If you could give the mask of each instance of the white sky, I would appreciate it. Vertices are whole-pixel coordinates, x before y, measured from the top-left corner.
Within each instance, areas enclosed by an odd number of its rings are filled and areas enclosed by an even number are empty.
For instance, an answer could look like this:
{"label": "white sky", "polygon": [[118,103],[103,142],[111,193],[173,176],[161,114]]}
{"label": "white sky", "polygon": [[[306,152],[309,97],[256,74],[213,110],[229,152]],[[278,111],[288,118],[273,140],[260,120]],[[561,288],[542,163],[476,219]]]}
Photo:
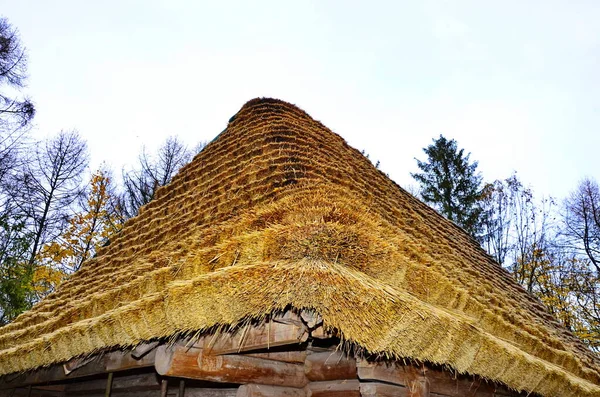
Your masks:
{"label": "white sky", "polygon": [[440,134],[453,138],[477,160],[485,180],[508,177],[513,170],[540,195],[565,196],[585,175],[600,179],[600,1],[593,1],[370,1],[239,1],[58,1],[0,0],[0,13],[18,28],[29,55],[29,85],[26,92],[37,105],[35,134],[39,137],[65,129],[78,129],[90,144],[93,168],[105,160],[118,174],[123,164],[133,163],[143,143],[153,149],[169,135],[178,135],[191,145],[214,138],[247,100],[259,96],[271,96],[295,103],[346,139],[353,146],[367,151],[373,161],[381,160],[381,169],[401,185],[414,184],[409,174],[416,169],[414,157],[425,158],[421,150]]}

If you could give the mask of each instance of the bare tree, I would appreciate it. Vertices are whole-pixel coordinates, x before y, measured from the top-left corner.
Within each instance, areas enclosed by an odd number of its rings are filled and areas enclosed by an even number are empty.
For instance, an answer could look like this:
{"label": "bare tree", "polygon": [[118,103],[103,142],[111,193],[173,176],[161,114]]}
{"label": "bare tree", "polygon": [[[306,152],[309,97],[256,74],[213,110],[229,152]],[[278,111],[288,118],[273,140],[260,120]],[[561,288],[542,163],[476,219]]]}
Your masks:
{"label": "bare tree", "polygon": [[597,273],[600,274],[600,187],[596,181],[588,178],[582,180],[577,188],[565,201],[565,214],[564,219],[565,227],[564,234],[570,247],[571,247],[585,254],[595,268]]}
{"label": "bare tree", "polygon": [[195,147],[191,152],[186,145],[176,137],[171,136],[159,148],[157,153],[153,156],[149,155],[144,147],[141,154],[140,153],[138,168],[127,171],[123,171],[123,183],[124,191],[119,200],[121,210],[124,218],[131,218],[138,214],[140,207],[148,203],[154,199],[156,192],[159,187],[167,185],[180,168],[191,160],[192,155],[202,150],[204,146],[202,143]]}
{"label": "bare tree", "polygon": [[[19,90],[24,87],[27,76],[27,58],[25,50],[21,45],[20,38],[16,29],[11,26],[7,19],[0,17],[0,87],[8,86],[13,90]],[[3,88],[0,92],[0,127],[4,130],[13,130],[17,127],[26,125],[33,117],[35,113],[35,108],[29,99],[19,99],[7,94]]]}
{"label": "bare tree", "polygon": [[[29,99],[19,99],[16,95],[25,85],[27,77],[27,59],[25,50],[22,46],[17,30],[11,26],[7,19],[0,17],[0,200],[3,208],[7,203],[6,184],[11,184],[10,177],[14,170],[21,165],[22,158],[20,151],[23,144],[23,139],[27,131],[25,127],[32,120],[36,110]],[[9,204],[8,208],[11,213],[13,209]]]}
{"label": "bare tree", "polygon": [[77,132],[62,132],[45,142],[38,144],[33,158],[18,176],[18,188],[14,192],[18,205],[27,220],[27,225],[32,234],[32,240],[28,262],[32,267],[37,255],[43,245],[60,234],[68,218],[68,210],[82,192],[82,177],[88,163],[87,145],[80,137]]}
{"label": "bare tree", "polygon": [[511,235],[512,217],[514,205],[513,185],[514,187],[517,176],[513,176],[505,180],[497,180],[484,186],[482,193],[481,206],[483,211],[482,216],[482,232],[481,243],[483,248],[501,265],[503,265],[512,245]]}

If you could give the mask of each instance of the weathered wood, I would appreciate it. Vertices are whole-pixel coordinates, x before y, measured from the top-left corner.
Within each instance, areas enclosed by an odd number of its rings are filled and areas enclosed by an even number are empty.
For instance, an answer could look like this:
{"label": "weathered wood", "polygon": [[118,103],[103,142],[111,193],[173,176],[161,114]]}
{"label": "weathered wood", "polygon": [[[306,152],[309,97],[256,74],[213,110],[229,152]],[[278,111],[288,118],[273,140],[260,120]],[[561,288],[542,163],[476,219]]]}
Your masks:
{"label": "weathered wood", "polygon": [[62,364],[58,364],[22,374],[13,378],[5,376],[0,378],[0,389],[10,389],[24,386],[40,384],[101,374],[129,369],[148,367],[154,365],[154,353],[151,352],[139,360],[132,359],[130,352],[115,351],[94,357],[91,361],[75,369],[66,375]]}
{"label": "weathered wood", "polygon": [[29,388],[29,386],[27,387],[19,388],[11,390],[0,390],[0,397],[64,397],[64,390],[60,390],[57,388],[52,388],[38,386]]}
{"label": "weathered wood", "polygon": [[303,311],[300,316],[301,317],[303,321],[309,329],[313,329],[322,324],[324,322],[323,321],[322,317],[318,314],[314,312]]}
{"label": "weathered wood", "polygon": [[424,376],[418,376],[407,385],[407,389],[409,390],[408,397],[430,397],[430,384],[428,379]]}
{"label": "weathered wood", "polygon": [[95,358],[92,356],[90,357],[76,358],[69,361],[63,364],[63,368],[65,375],[69,375],[70,373],[92,361]]}
{"label": "weathered wood", "polygon": [[307,392],[307,396],[314,397],[360,397],[360,382],[357,380],[338,380],[336,381],[310,382],[305,388]]}
{"label": "weathered wood", "polygon": [[180,380],[179,382],[178,397],[184,397],[185,391],[185,382],[184,380]]}
{"label": "weathered wood", "polygon": [[236,397],[306,397],[307,395],[305,390],[296,388],[278,386],[274,386],[251,384],[240,386],[237,392]]}
{"label": "weathered wood", "polygon": [[249,353],[243,354],[246,356],[259,358],[277,361],[292,363],[304,363],[306,359],[307,355],[306,349],[301,351],[292,351],[270,352],[253,353]]}
{"label": "weathered wood", "polygon": [[104,359],[104,364],[105,372],[114,372],[137,368],[152,366],[154,362],[156,350],[153,350],[148,352],[139,359],[135,359],[132,354],[132,352],[117,354],[109,354]]}
{"label": "weathered wood", "polygon": [[238,388],[186,388],[185,393],[187,397],[236,397],[238,390]]}
{"label": "weathered wood", "polygon": [[362,397],[409,397],[409,390],[403,386],[374,382],[362,383],[361,381],[360,386],[360,392]]}
{"label": "weathered wood", "polygon": [[168,387],[168,380],[166,379],[162,379],[161,384],[161,397],[167,397]]}
{"label": "weathered wood", "polygon": [[203,349],[213,355],[235,353],[263,349],[292,344],[299,344],[305,342],[308,338],[308,330],[300,318],[289,311],[285,316],[273,318],[272,320],[260,325],[255,325],[249,324],[234,333],[224,333],[209,337],[204,338],[203,343]]}
{"label": "weathered wood", "polygon": [[311,337],[317,339],[328,339],[332,337],[332,335],[328,332],[326,332],[323,326],[316,327],[318,328],[312,330],[310,334]]}
{"label": "weathered wood", "polygon": [[136,360],[138,360],[155,349],[160,344],[158,341],[154,341],[156,342],[144,343],[139,345],[134,348],[131,353],[132,358]]}
{"label": "weathered wood", "polygon": [[[132,391],[154,390],[158,390],[161,385],[155,372],[152,373],[123,376],[114,376],[112,384],[112,392],[117,393],[123,391],[134,392]],[[94,379],[83,381],[70,383],[66,385],[65,390],[68,395],[93,394],[103,392],[106,385],[106,380],[102,379]]]}
{"label": "weathered wood", "polygon": [[303,365],[268,360],[240,355],[218,355],[206,354],[203,350],[194,347],[190,348],[179,345],[175,345],[171,347],[160,346],[156,353],[155,368],[160,375],[203,380],[225,383],[252,383],[296,387],[301,388],[308,382],[304,374],[304,369]]}
{"label": "weathered wood", "polygon": [[357,370],[358,378],[362,381],[382,381],[403,386],[407,386],[410,380],[414,378],[413,374],[409,375],[405,370],[405,366],[392,364],[387,365],[386,363],[371,363],[364,360],[357,360]]}
{"label": "weathered wood", "polygon": [[361,381],[382,381],[404,386],[411,390],[417,390],[422,394],[429,392],[430,395],[437,394],[452,397],[492,397],[502,395],[511,396],[518,395],[499,385],[489,384],[469,376],[456,375],[444,370],[422,366],[394,364],[376,363],[369,363],[360,359],[357,364],[358,376]]}
{"label": "weathered wood", "polygon": [[344,379],[357,379],[357,370],[356,361],[339,351],[326,351],[324,352],[312,352],[308,354],[305,363],[305,373],[308,379],[312,381],[322,381]]}
{"label": "weathered wood", "polygon": [[111,392],[113,379],[113,372],[110,372],[108,375],[106,382],[105,397],[109,397],[111,396]]}

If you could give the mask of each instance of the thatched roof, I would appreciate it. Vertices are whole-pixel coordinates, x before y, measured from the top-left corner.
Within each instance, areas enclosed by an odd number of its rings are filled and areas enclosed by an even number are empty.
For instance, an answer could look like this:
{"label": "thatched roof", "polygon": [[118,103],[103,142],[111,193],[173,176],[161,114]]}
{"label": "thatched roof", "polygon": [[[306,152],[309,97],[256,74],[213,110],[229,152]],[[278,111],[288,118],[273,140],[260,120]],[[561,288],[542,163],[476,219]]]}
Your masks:
{"label": "thatched roof", "polygon": [[244,105],[221,135],[212,142],[135,218],[129,221],[116,239],[47,298],[0,330],[0,374],[28,370],[106,349],[129,346],[157,337],[167,338],[182,332],[208,331],[220,325],[234,325],[290,307],[317,311],[328,327],[335,328],[345,340],[366,351],[390,359],[407,358],[447,365],[455,370],[500,382],[518,390],[533,391],[545,396],[600,396],[600,367],[597,359],[582,343],[560,325],[462,230],[401,189],[341,138],[295,106],[274,99],[255,99]]}

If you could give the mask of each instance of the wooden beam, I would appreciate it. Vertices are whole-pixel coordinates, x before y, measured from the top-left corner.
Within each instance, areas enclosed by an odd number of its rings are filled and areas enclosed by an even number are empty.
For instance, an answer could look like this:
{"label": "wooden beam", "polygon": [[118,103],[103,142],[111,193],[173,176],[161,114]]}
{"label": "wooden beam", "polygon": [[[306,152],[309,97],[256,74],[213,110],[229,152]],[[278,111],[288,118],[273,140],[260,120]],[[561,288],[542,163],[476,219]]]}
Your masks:
{"label": "wooden beam", "polygon": [[154,364],[156,349],[148,352],[138,359],[134,358],[132,352],[121,352],[121,354],[109,354],[104,359],[104,364],[105,372],[114,372],[144,367],[152,366]]}
{"label": "wooden beam", "polygon": [[357,379],[357,370],[356,361],[339,351],[326,351],[322,352],[312,352],[308,354],[305,363],[305,374],[310,381],[322,381],[344,379]]}
{"label": "wooden beam", "polygon": [[[113,378],[112,387],[112,393],[127,392],[134,392],[148,390],[157,390],[161,387],[156,373],[153,371],[149,373],[122,376],[117,375]],[[77,381],[66,384],[65,391],[67,395],[89,395],[98,394],[104,392],[106,384],[106,380],[102,379],[92,379],[88,380]]]}
{"label": "wooden beam", "polygon": [[32,385],[47,383],[93,375],[101,374],[129,369],[147,367],[154,365],[154,353],[151,352],[139,360],[132,359],[131,352],[116,351],[95,356],[92,360],[66,374],[64,369],[63,364],[58,364],[25,373],[12,378],[9,376],[0,377],[0,390]]}
{"label": "wooden beam", "polygon": [[300,344],[306,341],[309,335],[308,330],[300,317],[291,312],[289,312],[282,316],[274,318],[264,324],[256,325],[249,324],[241,328],[234,333],[223,333],[212,336],[208,336],[203,339],[203,346],[204,350],[214,355],[236,353],[270,348],[283,345]]}
{"label": "wooden beam", "polygon": [[63,368],[65,375],[69,375],[70,373],[92,361],[94,359],[94,355],[89,357],[77,358],[70,360],[67,362],[63,364]]}
{"label": "wooden beam", "polygon": [[322,325],[323,321],[322,317],[318,314],[314,312],[303,311],[300,315],[301,318],[306,325],[309,329],[314,329],[321,325]]}
{"label": "wooden beam", "polygon": [[140,359],[153,350],[160,344],[158,341],[154,341],[156,342],[143,343],[135,347],[131,353],[132,359],[133,357],[136,361]]}
{"label": "wooden beam", "polygon": [[487,383],[471,376],[454,374],[448,371],[423,365],[404,365],[397,363],[370,363],[360,359],[357,364],[358,376],[361,381],[381,381],[405,387],[414,393],[414,396],[437,394],[452,397],[492,397],[500,395],[511,396],[517,395],[500,385]]}
{"label": "wooden beam", "polygon": [[357,380],[339,380],[335,381],[311,382],[304,388],[307,390],[307,395],[313,397],[361,397],[360,390],[360,382]]}
{"label": "wooden beam", "polygon": [[277,386],[251,384],[240,386],[237,392],[236,397],[306,397],[307,395],[305,390],[296,388]]}
{"label": "wooden beam", "polygon": [[301,388],[308,382],[304,374],[303,365],[275,361],[241,355],[213,355],[195,347],[186,348],[180,345],[174,345],[170,347],[160,346],[156,352],[155,368],[160,375],[203,380],[225,383],[236,383],[241,384],[254,383],[268,385],[287,386]]}
{"label": "wooden beam", "polygon": [[360,392],[362,397],[410,397],[409,391],[406,387],[402,386],[376,382],[370,382],[364,383],[360,382]]}
{"label": "wooden beam", "polygon": [[247,355],[245,356],[260,358],[270,360],[302,364],[305,362],[307,355],[307,350],[302,350],[300,351],[289,351],[273,352],[247,353],[243,355]]}

